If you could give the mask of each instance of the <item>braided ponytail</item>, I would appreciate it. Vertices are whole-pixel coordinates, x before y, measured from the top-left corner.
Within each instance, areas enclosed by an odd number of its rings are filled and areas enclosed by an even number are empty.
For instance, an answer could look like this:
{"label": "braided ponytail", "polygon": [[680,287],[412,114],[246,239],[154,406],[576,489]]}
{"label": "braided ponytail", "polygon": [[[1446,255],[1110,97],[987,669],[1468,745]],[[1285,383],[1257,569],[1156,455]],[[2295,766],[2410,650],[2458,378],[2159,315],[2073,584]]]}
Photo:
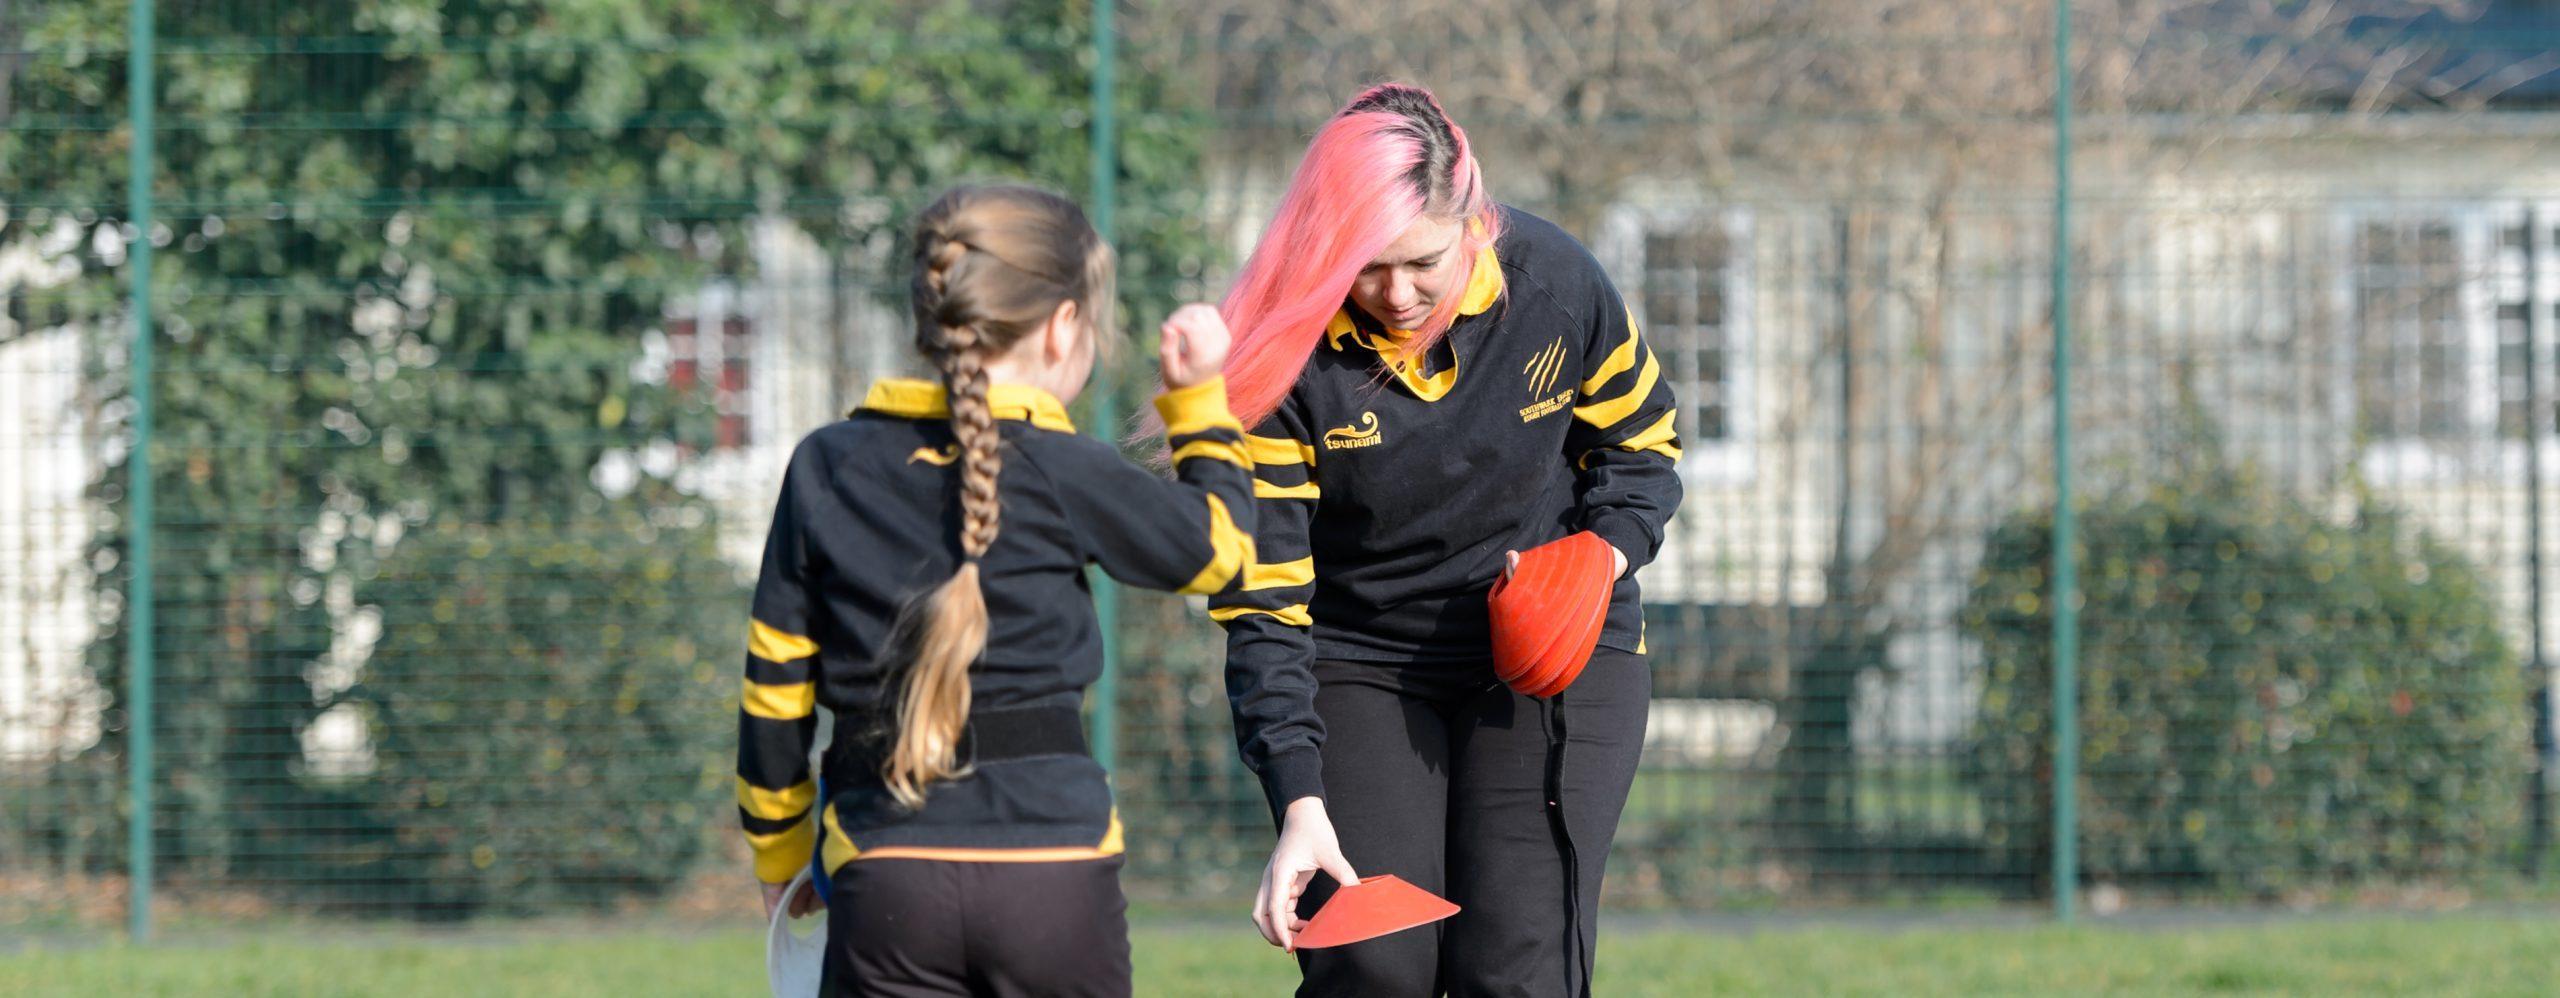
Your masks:
{"label": "braided ponytail", "polygon": [[[1112,292],[1110,256],[1071,201],[1028,188],[955,188],[920,215],[916,232],[916,274],[911,286],[920,350],[934,362],[945,385],[952,430],[959,445],[960,566],[951,578],[902,611],[883,654],[904,657],[904,679],[896,699],[896,736],[884,763],[882,779],[893,796],[908,808],[920,807],[929,784],[966,775],[958,750],[973,698],[967,671],[985,650],[989,627],[980,563],[999,535],[1001,438],[989,400],[986,358],[1003,352],[1046,319],[1061,301],[1075,300],[1084,316],[1104,315]],[[1096,321],[1097,335],[1110,328]]]}

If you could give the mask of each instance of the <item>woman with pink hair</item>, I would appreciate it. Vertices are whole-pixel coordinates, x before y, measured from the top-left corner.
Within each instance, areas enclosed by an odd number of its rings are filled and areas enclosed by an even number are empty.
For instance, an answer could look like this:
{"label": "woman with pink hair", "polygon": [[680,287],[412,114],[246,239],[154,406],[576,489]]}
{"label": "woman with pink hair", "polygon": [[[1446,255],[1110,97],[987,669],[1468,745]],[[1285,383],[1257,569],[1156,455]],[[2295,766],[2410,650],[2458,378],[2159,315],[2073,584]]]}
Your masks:
{"label": "woman with pink hair", "polygon": [[[1228,629],[1228,687],[1242,756],[1262,781],[1281,830],[1257,895],[1253,919],[1268,940],[1285,949],[1338,884],[1357,883],[1358,871],[1395,874],[1462,906],[1451,921],[1334,948],[1299,950],[1304,995],[1587,995],[1603,864],[1635,771],[1650,691],[1635,570],[1651,560],[1681,495],[1674,401],[1629,311],[1587,249],[1549,222],[1492,201],[1466,138],[1426,89],[1389,84],[1364,92],[1321,128],[1221,311],[1237,337],[1225,377],[1255,465],[1257,559],[1240,588],[1212,599],[1212,615]],[[1487,594],[1523,551],[1587,530],[1614,549],[1617,575],[1596,650],[1571,688],[1544,698],[1516,692],[1495,677]]]}

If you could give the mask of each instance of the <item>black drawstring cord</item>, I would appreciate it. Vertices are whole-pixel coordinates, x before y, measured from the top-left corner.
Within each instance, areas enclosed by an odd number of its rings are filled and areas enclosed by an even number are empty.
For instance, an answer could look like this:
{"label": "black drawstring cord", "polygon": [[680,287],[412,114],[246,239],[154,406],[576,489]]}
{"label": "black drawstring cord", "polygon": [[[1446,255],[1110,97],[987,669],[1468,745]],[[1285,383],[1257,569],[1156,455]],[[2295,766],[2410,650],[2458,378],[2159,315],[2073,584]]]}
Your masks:
{"label": "black drawstring cord", "polygon": [[[1559,844],[1564,870],[1566,929],[1566,993],[1591,998],[1591,955],[1583,946],[1580,922],[1583,916],[1580,904],[1578,852],[1574,844],[1562,804],[1564,755],[1568,733],[1563,711],[1562,692],[1543,702],[1549,745],[1546,773],[1546,792],[1551,829]],[[1578,959],[1580,971],[1578,979],[1575,972]]]}

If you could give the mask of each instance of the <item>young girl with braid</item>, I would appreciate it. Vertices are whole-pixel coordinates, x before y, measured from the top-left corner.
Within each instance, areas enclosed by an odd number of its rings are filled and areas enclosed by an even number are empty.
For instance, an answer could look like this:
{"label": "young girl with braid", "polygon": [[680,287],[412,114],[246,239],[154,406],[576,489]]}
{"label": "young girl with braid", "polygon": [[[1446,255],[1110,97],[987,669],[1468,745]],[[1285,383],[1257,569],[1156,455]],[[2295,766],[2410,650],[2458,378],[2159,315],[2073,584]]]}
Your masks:
{"label": "young girl with braid", "polygon": [[[1126,584],[1193,594],[1231,592],[1251,562],[1255,507],[1242,430],[1229,411],[1221,375],[1229,334],[1214,309],[1188,305],[1163,323],[1159,361],[1166,392],[1156,400],[1174,465],[1170,481],[1123,459],[1110,443],[1077,434],[1066,412],[1112,335],[1113,258],[1075,204],[1042,190],[967,186],[947,193],[917,219],[912,293],[918,349],[939,370],[939,380],[882,380],[846,419],[811,433],[790,459],[755,592],[743,692],[737,798],[767,906],[815,907],[815,897],[781,895],[815,850],[832,883],[825,993],[856,995],[1128,995],[1132,983],[1119,874],[1124,836],[1103,774],[1085,745],[1078,708],[1101,669],[1101,639],[1084,570],[1091,563]],[[818,705],[838,719],[817,774],[808,761]]]}

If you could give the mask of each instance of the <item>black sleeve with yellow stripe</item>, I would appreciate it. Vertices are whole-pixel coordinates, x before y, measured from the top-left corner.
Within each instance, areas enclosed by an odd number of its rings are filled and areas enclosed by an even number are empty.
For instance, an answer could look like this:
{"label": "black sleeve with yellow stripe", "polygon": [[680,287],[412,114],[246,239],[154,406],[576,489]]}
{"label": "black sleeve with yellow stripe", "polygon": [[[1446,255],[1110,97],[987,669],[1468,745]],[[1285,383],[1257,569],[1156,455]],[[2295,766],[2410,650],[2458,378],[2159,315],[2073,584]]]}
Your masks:
{"label": "black sleeve with yellow stripe", "polygon": [[812,478],[824,479],[823,469],[807,466],[815,451],[804,444],[787,471],[754,596],[741,705],[737,797],[743,827],[753,851],[757,878],[768,883],[785,883],[809,863],[818,833],[813,811],[817,790],[809,759],[815,732],[817,646],[807,574],[809,562],[797,489],[813,487]]}
{"label": "black sleeve with yellow stripe", "polygon": [[1261,779],[1275,814],[1300,797],[1323,797],[1320,748],[1325,732],[1315,710],[1314,646],[1308,609],[1316,579],[1308,529],[1321,494],[1314,473],[1315,449],[1306,422],[1286,403],[1244,438],[1253,466],[1252,489],[1262,509],[1254,540],[1262,562],[1249,567],[1243,585],[1211,600],[1211,616],[1226,628],[1228,639],[1226,681],[1242,759]]}
{"label": "black sleeve with yellow stripe", "polygon": [[1125,584],[1192,595],[1211,595],[1238,587],[1255,559],[1256,506],[1251,497],[1249,467],[1242,429],[1228,408],[1222,377],[1201,384],[1164,393],[1154,402],[1163,420],[1175,478],[1171,481],[1126,460],[1108,442],[1067,434],[1044,434],[1023,451],[1048,482],[1088,560]]}
{"label": "black sleeve with yellow stripe", "polygon": [[1666,524],[1684,492],[1675,465],[1682,453],[1677,428],[1677,406],[1658,359],[1644,340],[1633,315],[1604,277],[1599,282],[1592,334],[1586,348],[1585,371],[1567,440],[1568,455],[1576,462],[1581,503],[1580,526],[1601,536],[1627,557],[1630,572],[1651,562],[1659,550]]}

